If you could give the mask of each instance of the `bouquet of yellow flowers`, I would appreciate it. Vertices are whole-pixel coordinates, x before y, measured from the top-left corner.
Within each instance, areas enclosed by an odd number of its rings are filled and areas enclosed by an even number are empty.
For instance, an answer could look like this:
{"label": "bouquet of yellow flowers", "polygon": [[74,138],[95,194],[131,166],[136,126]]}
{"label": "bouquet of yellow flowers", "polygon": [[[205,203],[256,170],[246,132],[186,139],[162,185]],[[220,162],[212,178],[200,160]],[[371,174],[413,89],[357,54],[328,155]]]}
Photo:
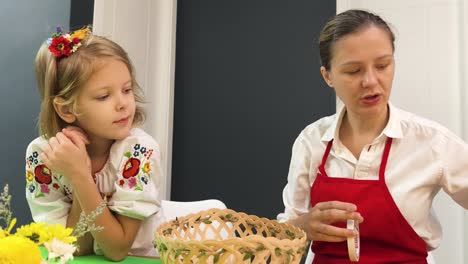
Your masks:
{"label": "bouquet of yellow flowers", "polygon": [[[8,185],[6,185],[3,191],[0,195],[0,220],[3,220],[5,224],[5,230],[0,225],[0,263],[5,264],[23,263],[38,264],[48,264],[55,263],[64,264],[73,259],[73,254],[77,249],[76,243],[77,239],[88,232],[101,230],[102,228],[94,225],[94,220],[102,211],[107,202],[101,203],[96,210],[87,215],[82,213],[75,229],[65,227],[59,224],[51,225],[47,225],[44,223],[33,223],[19,227],[14,233],[11,232],[16,222],[16,218],[12,218],[12,213],[10,209],[11,197],[8,191]],[[47,257],[43,260],[39,246],[44,246],[47,252]]]}

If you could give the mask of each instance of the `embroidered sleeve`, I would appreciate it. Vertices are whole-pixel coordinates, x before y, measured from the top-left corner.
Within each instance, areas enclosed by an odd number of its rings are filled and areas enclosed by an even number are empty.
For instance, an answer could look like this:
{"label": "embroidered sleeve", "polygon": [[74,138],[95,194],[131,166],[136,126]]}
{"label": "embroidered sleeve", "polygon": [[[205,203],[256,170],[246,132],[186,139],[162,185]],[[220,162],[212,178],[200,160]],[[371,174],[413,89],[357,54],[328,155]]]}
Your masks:
{"label": "embroidered sleeve", "polygon": [[46,142],[44,139],[39,138],[33,141],[28,147],[26,153],[26,198],[30,208],[32,216],[35,222],[43,222],[66,225],[68,213],[71,206],[71,192],[61,181],[61,176],[56,175],[46,166],[40,160],[39,155],[42,151],[42,148]]}
{"label": "embroidered sleeve", "polygon": [[115,185],[116,192],[114,193],[109,202],[109,209],[123,215],[142,220],[150,216],[158,211],[160,202],[159,193],[159,185],[161,174],[159,157],[160,153],[157,143],[147,134],[137,136],[133,135],[114,146],[111,155],[112,162],[116,167],[117,175]]}

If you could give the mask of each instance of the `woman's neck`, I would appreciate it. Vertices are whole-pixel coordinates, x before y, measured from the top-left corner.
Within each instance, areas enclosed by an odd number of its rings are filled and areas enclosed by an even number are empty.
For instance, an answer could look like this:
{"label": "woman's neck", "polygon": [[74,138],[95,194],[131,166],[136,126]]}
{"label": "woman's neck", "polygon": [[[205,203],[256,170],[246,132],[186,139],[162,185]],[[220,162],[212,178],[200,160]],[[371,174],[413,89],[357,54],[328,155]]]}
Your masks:
{"label": "woman's neck", "polygon": [[358,159],[361,151],[364,146],[371,143],[376,137],[380,135],[383,130],[388,122],[389,114],[388,105],[384,110],[377,114],[371,117],[367,116],[361,116],[348,111],[344,115],[341,124],[339,132],[339,137],[342,142],[353,154]]}
{"label": "woman's neck", "polygon": [[351,112],[347,111],[344,117],[343,116],[342,127],[344,124],[344,128],[346,132],[356,136],[360,135],[377,137],[381,133],[385,127],[388,121],[388,108],[385,108],[385,111],[383,111],[377,115],[372,117],[355,115]]}

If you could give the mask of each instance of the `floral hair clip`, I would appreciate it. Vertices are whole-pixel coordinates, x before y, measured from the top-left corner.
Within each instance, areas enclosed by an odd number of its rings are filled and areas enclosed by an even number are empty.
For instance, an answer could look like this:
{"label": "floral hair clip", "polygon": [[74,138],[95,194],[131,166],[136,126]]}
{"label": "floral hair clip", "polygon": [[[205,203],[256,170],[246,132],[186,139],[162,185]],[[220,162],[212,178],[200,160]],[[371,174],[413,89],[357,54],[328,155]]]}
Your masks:
{"label": "floral hair clip", "polygon": [[71,54],[75,52],[81,45],[81,41],[88,36],[91,32],[91,27],[87,26],[75,31],[67,32],[63,32],[61,28],[59,27],[56,28],[56,33],[53,33],[52,37],[47,39],[48,48],[51,53],[55,56],[57,60],[61,59],[63,57],[67,57]]}

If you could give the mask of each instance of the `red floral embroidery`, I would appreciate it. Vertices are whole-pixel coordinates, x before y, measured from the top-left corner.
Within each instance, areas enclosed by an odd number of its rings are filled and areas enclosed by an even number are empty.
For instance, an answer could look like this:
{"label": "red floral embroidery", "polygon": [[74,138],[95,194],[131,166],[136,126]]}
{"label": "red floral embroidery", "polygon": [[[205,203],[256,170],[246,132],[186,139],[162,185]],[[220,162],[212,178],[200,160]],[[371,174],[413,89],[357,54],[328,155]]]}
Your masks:
{"label": "red floral embroidery", "polygon": [[41,184],[40,187],[42,192],[47,194],[51,191],[50,190],[48,187],[49,186],[45,184]]}
{"label": "red floral embroidery", "polygon": [[43,184],[50,184],[52,181],[52,173],[45,165],[41,164],[42,165],[38,165],[34,170],[35,179],[38,183]]}
{"label": "red floral embroidery", "polygon": [[152,164],[149,159],[153,153],[153,149],[150,149],[137,143],[133,147],[130,151],[126,152],[123,156],[127,158],[122,168],[122,176],[124,180],[119,182],[121,186],[127,185],[131,189],[137,191],[143,191],[145,186],[151,180]]}
{"label": "red floral embroidery", "polygon": [[124,167],[122,175],[125,179],[136,176],[138,173],[140,165],[140,160],[135,158],[129,158],[125,164]]}
{"label": "red floral embroidery", "polygon": [[53,188],[57,189],[55,190],[59,189],[59,185],[56,183],[55,183],[51,186],[53,186]]}
{"label": "red floral embroidery", "polygon": [[122,186],[126,183],[125,182],[124,180],[120,180],[119,183],[120,186]]}

